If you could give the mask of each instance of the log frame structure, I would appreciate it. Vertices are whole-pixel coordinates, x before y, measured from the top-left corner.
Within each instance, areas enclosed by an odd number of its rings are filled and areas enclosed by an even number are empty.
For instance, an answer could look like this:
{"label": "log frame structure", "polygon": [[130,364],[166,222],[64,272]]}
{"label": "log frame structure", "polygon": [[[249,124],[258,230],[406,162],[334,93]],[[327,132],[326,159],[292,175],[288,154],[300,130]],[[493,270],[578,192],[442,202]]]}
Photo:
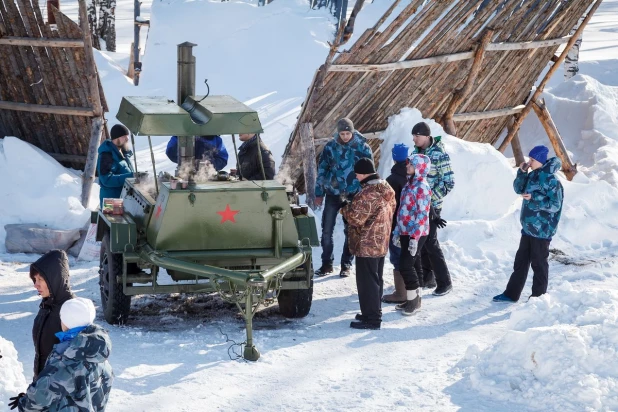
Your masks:
{"label": "log frame structure", "polygon": [[[402,0],[394,0],[392,5],[373,27],[365,31],[348,50],[340,50],[341,44],[334,43],[324,65],[317,70],[284,153],[281,180],[296,187],[302,193],[313,194],[313,188],[304,186],[304,163],[300,134],[301,126],[312,126],[317,155],[334,132],[337,120],[343,117],[351,117],[357,130],[364,134],[384,131],[388,124],[388,117],[397,114],[403,107],[415,107],[427,118],[434,119],[463,140],[495,144],[506,129],[509,144],[542,91],[542,87],[565,58],[555,54],[562,45],[568,49],[578,36],[569,34],[583,15],[588,14],[578,29],[582,31],[602,0],[546,0],[411,0],[398,14],[392,15]],[[381,139],[368,139],[377,163],[380,156]],[[553,66],[541,83],[541,90],[530,92],[548,64]],[[562,158],[564,147],[558,134],[559,143],[551,142],[557,154]],[[563,170],[576,171],[571,161]],[[342,39],[341,26],[334,39]]]}
{"label": "log frame structure", "polygon": [[[87,205],[96,167],[96,152],[101,140],[105,122],[104,114],[108,109],[94,59],[89,29],[85,30],[55,8],[51,8],[57,26],[54,30],[44,20],[37,0],[0,0],[0,137],[15,136],[42,149],[66,166],[84,170],[82,190],[82,205]],[[82,24],[87,27],[86,8],[84,0],[79,0],[79,12]]]}

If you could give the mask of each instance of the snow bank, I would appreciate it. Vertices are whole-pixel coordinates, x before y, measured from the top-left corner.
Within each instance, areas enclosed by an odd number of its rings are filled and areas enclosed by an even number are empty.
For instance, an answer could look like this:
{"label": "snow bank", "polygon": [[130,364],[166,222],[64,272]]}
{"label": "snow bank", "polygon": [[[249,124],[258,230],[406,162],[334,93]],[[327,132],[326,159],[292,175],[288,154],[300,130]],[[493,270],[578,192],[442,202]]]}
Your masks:
{"label": "snow bank", "polygon": [[[578,164],[578,170],[590,178],[604,180],[618,188],[618,116],[618,87],[605,85],[591,77],[579,75],[566,82],[561,83],[543,94],[548,108],[574,162]],[[550,147],[545,131],[536,116],[532,115],[526,118],[521,130],[522,148],[526,154],[535,144],[545,144]]]}
{"label": "snow bank", "polygon": [[[4,225],[14,223],[37,223],[55,229],[71,229],[82,228],[89,219],[90,211],[81,206],[81,177],[64,167],[44,152],[32,145],[14,137],[7,137],[0,140],[0,174],[4,182],[0,186],[0,225],[0,251],[4,251],[5,235]],[[93,185],[91,200],[98,197],[98,185]]]}
{"label": "snow bank", "polygon": [[423,119],[421,113],[416,109],[405,108],[398,114],[389,118],[389,124],[386,130],[381,136],[384,140],[381,146],[382,157],[379,167],[379,173],[385,177],[389,175],[392,164],[391,150],[396,143],[406,143],[412,151],[414,143],[410,132],[416,123],[423,121],[428,123],[434,136],[441,136],[447,151],[450,155],[456,183],[454,189],[445,199],[444,204],[445,218],[453,220],[481,219],[488,220],[496,219],[505,214],[517,197],[509,183],[514,179],[515,172],[505,157],[490,145],[467,142],[446,134],[441,126],[434,121]]}
{"label": "snow bank", "polygon": [[8,410],[9,397],[13,397],[27,389],[28,385],[24,376],[22,363],[17,360],[18,355],[13,343],[0,336],[0,354],[3,358],[0,358],[0,410]]}
{"label": "snow bank", "polygon": [[469,386],[482,394],[496,400],[514,402],[535,410],[581,411],[588,410],[605,411],[618,409],[618,293],[611,291],[593,290],[577,291],[566,281],[550,295],[534,298],[514,311],[509,322],[510,331],[494,345],[483,351],[474,346],[469,348],[465,358],[460,364],[466,371]]}

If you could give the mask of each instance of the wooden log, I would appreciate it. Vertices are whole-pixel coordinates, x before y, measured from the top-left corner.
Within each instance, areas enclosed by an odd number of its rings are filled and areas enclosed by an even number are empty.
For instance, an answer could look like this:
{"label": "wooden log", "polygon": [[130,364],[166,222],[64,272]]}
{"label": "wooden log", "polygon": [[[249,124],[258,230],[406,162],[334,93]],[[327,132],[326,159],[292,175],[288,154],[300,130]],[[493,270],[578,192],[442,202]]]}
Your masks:
{"label": "wooden log", "polygon": [[558,130],[546,106],[544,101],[534,101],[532,107],[538,117],[546,132],[557,155],[562,162],[562,170],[569,181],[571,181],[577,172],[577,165],[572,162]]}
{"label": "wooden log", "polygon": [[22,111],[36,113],[42,113],[64,115],[86,116],[89,117],[93,116],[93,110],[89,108],[82,108],[61,106],[45,105],[2,101],[1,101],[0,102],[0,109]]}
{"label": "wooden log", "polygon": [[134,58],[135,52],[133,47],[134,43],[131,43],[129,65],[127,71],[126,76],[132,79],[134,78]]}
{"label": "wooden log", "polygon": [[[400,61],[391,63],[375,64],[357,64],[331,65],[327,70],[334,72],[363,72],[370,71],[374,72],[407,69],[419,67],[429,66],[470,59],[475,58],[475,52],[463,52],[412,60]],[[514,43],[494,43],[487,45],[485,51],[490,52],[510,50],[518,50],[533,49],[551,47],[566,43],[570,40],[571,36],[567,36],[558,39],[538,41],[533,41]]]}
{"label": "wooden log", "polygon": [[[515,166],[517,167],[522,164],[525,160],[519,137],[519,133],[516,133],[511,143],[511,147],[514,155],[515,162]],[[507,130],[511,129],[514,123],[515,119],[511,117],[508,124]]]}
{"label": "wooden log", "polygon": [[92,129],[90,138],[90,142],[85,163],[84,173],[82,177],[82,184],[81,203],[83,207],[87,208],[89,201],[92,185],[94,181],[98,149],[103,127],[103,116],[93,118],[92,125]]}
{"label": "wooden log", "polygon": [[453,121],[457,122],[472,121],[480,120],[513,115],[519,113],[525,109],[525,105],[519,105],[512,108],[508,108],[488,111],[480,112],[458,113],[453,116]]}
{"label": "wooden log", "polygon": [[525,118],[532,108],[533,102],[539,98],[546,85],[565,59],[569,51],[592,17],[602,2],[602,0],[596,0],[584,20],[569,41],[557,61],[550,69],[538,86],[534,94],[522,112],[515,121],[512,129],[511,129],[498,149],[503,153],[515,134],[521,126]]}
{"label": "wooden log", "polygon": [[0,38],[0,45],[21,46],[43,47],[78,48],[84,47],[84,43],[82,40],[66,39],[37,38],[23,37],[7,36]]}
{"label": "wooden log", "polygon": [[315,209],[316,204],[315,203],[315,189],[317,174],[316,156],[313,135],[313,128],[311,123],[302,123],[300,130],[300,135],[303,169],[306,193],[306,200],[309,207]]}
{"label": "wooden log", "polygon": [[494,29],[486,29],[480,43],[478,44],[474,59],[464,87],[456,90],[444,115],[443,125],[447,133],[453,136],[457,136],[457,130],[453,118],[456,110],[466,98],[470,92],[477,78],[483,62],[486,48],[488,44],[491,40],[494,33]]}

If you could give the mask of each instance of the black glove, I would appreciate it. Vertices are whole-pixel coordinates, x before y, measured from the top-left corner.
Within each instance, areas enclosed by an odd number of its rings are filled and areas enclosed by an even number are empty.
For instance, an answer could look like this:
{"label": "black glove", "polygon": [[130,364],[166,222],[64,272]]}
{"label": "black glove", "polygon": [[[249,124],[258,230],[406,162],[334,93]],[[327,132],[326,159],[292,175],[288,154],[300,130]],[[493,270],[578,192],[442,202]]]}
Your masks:
{"label": "black glove", "polygon": [[25,396],[25,393],[20,393],[20,394],[14,397],[9,398],[10,401],[8,405],[10,408],[12,410],[16,408],[17,408],[18,404],[20,399]]}
{"label": "black glove", "polygon": [[439,217],[438,217],[434,219],[433,222],[439,229],[446,227],[447,221]]}

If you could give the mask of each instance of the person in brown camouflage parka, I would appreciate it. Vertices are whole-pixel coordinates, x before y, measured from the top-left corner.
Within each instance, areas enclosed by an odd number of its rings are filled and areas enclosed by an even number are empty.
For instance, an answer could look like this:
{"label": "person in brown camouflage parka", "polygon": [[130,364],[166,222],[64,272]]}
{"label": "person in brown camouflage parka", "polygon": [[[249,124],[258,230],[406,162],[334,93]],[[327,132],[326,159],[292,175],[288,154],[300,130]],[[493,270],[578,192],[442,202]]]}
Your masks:
{"label": "person in brown camouflage parka", "polygon": [[381,321],[381,299],[383,291],[383,269],[385,256],[388,251],[391,232],[392,218],[396,208],[395,192],[385,180],[381,179],[376,172],[373,160],[366,158],[357,160],[353,170],[361,184],[361,189],[350,204],[343,207],[342,213],[349,226],[349,248],[352,255],[356,256],[356,279],[361,313],[356,316],[356,321],[351,322],[350,327],[357,329],[380,329]]}

